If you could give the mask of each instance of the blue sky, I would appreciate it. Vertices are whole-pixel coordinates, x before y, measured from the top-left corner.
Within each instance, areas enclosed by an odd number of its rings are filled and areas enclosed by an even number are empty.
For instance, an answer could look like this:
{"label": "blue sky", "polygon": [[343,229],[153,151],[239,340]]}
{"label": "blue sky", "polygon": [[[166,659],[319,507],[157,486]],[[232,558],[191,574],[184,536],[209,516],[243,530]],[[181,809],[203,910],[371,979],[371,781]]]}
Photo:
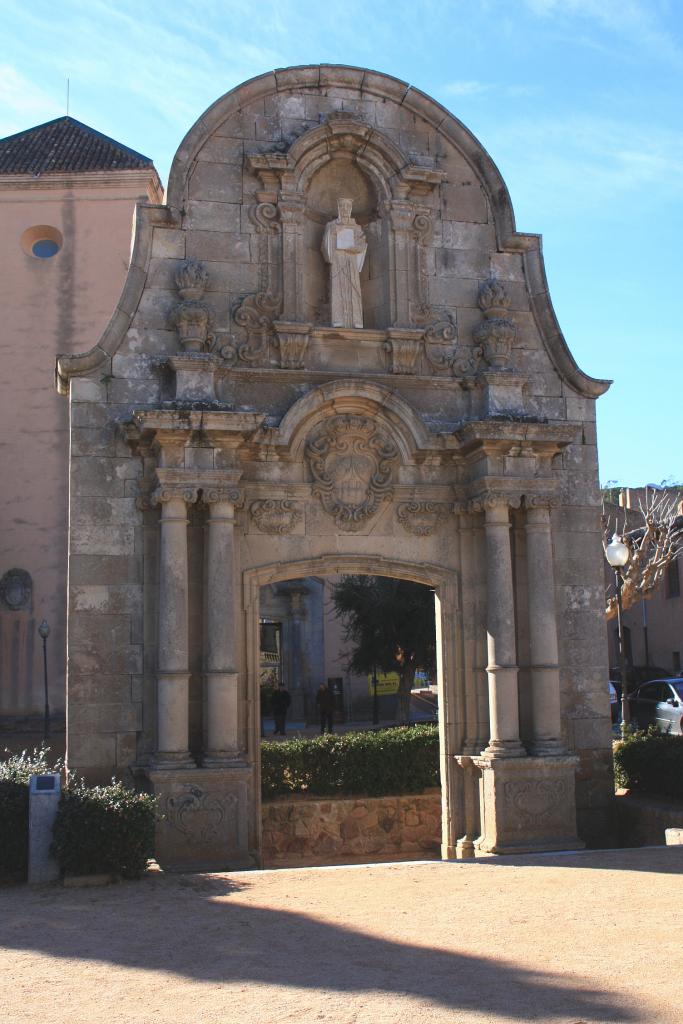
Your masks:
{"label": "blue sky", "polygon": [[0,59],[0,137],[65,113],[66,78],[71,79],[71,115],[153,158],[164,182],[176,147],[196,119],[218,96],[251,76],[287,65],[329,62],[370,67],[402,78],[441,101],[474,132],[495,160],[510,189],[519,230],[542,233],[548,278],[557,315],[571,350],[584,372],[616,381],[598,406],[601,479],[634,485],[682,477],[680,398],[683,380],[680,237],[683,226],[683,3],[677,0],[399,0],[328,2],[197,0],[152,5],[139,2],[3,0],[3,53]]}

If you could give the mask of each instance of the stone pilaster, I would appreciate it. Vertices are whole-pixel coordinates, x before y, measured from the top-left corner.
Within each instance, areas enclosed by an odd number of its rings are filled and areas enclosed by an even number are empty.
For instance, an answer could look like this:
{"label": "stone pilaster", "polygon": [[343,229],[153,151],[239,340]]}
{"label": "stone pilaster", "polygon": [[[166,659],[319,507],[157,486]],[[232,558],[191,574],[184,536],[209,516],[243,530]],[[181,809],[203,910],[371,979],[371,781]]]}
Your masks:
{"label": "stone pilaster", "polygon": [[235,488],[205,490],[204,499],[209,506],[208,533],[208,548],[206,562],[206,625],[205,658],[206,736],[206,749],[202,764],[208,767],[218,766],[234,760],[239,751],[238,722],[238,679],[235,660],[235,618],[234,508],[241,495]]}
{"label": "stone pilaster", "polygon": [[531,752],[537,755],[559,754],[563,751],[561,735],[560,688],[552,542],[550,518],[550,499],[539,497],[527,498],[525,530],[526,534],[532,707],[532,725]]}
{"label": "stone pilaster", "polygon": [[188,581],[187,502],[194,500],[196,494],[192,489],[163,486],[154,494],[154,502],[161,504],[159,587],[157,702],[157,751],[155,760],[158,767],[193,767],[194,763],[188,749],[189,717],[188,691],[189,683],[188,644]]}

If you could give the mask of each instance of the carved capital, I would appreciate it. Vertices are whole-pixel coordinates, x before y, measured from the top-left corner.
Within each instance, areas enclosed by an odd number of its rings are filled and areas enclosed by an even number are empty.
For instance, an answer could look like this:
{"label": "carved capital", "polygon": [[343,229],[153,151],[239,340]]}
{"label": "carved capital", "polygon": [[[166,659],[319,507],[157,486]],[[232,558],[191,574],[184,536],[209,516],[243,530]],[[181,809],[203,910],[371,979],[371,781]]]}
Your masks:
{"label": "carved capital", "polygon": [[181,500],[188,504],[192,504],[197,501],[198,493],[198,489],[196,486],[184,484],[160,484],[152,493],[150,497],[150,505],[161,505],[174,500]]}
{"label": "carved capital", "polygon": [[381,205],[381,213],[388,218],[394,231],[412,232],[415,219],[415,209],[412,203],[403,199],[394,199],[392,200],[384,200]]}
{"label": "carved capital", "polygon": [[243,495],[239,488],[227,486],[226,487],[212,486],[202,488],[202,499],[204,503],[210,505],[220,503],[229,503],[238,507],[242,505],[244,500]]}
{"label": "carved capital", "polygon": [[383,500],[391,496],[392,490],[391,484],[394,466],[398,460],[398,449],[394,443],[372,419],[355,415],[339,415],[327,420],[313,437],[306,442],[305,453],[314,482],[313,494],[319,498],[324,509],[333,518],[340,529],[351,531],[360,528],[366,520],[375,514]]}
{"label": "carved capital", "polygon": [[391,372],[395,374],[415,374],[416,363],[422,347],[422,334],[418,331],[412,331],[392,328],[387,331],[388,337],[384,345],[385,349],[390,355],[390,364]]}
{"label": "carved capital", "polygon": [[250,516],[260,531],[272,535],[281,535],[290,533],[303,518],[303,514],[299,507],[291,500],[279,499],[263,499],[252,503],[250,509]]}
{"label": "carved capital", "polygon": [[560,503],[560,497],[553,493],[537,493],[533,494],[526,494],[524,497],[524,504],[527,509],[550,509],[559,507]]}
{"label": "carved capital", "polygon": [[305,365],[305,358],[309,343],[311,324],[306,324],[279,322],[274,322],[276,333],[275,339],[280,355],[280,368],[295,369],[302,369]]}
{"label": "carved capital", "polygon": [[521,503],[521,495],[513,492],[501,492],[489,490],[483,492],[470,500],[467,506],[468,511],[474,513],[492,511],[498,509],[520,508]]}
{"label": "carved capital", "polygon": [[433,534],[445,517],[450,508],[447,504],[427,501],[411,501],[400,503],[396,509],[396,515],[399,522],[406,531],[417,536],[428,536]]}

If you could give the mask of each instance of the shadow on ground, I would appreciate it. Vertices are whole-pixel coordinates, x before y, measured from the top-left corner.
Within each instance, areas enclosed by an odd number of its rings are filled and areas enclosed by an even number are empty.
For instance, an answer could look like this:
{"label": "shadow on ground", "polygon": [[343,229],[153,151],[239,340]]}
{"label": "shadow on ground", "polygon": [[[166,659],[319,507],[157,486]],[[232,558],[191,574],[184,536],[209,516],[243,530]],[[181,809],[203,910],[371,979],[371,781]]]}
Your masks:
{"label": "shadow on ground", "polygon": [[[452,1010],[469,1011],[523,1021],[564,1021],[639,1022],[645,1020],[636,1009],[615,996],[581,984],[579,977],[571,987],[558,972],[522,970],[504,958],[505,949],[492,949],[490,958],[384,939],[289,911],[265,909],[240,903],[240,891],[251,887],[248,874],[237,876],[158,876],[101,890],[66,890],[55,887],[4,891],[1,896],[0,942],[8,949],[39,952],[58,959],[109,963],[125,967],[163,972],[203,982],[275,985],[350,993],[385,992],[394,996],[413,996]],[[543,963],[543,949],[539,944],[538,962]]]}

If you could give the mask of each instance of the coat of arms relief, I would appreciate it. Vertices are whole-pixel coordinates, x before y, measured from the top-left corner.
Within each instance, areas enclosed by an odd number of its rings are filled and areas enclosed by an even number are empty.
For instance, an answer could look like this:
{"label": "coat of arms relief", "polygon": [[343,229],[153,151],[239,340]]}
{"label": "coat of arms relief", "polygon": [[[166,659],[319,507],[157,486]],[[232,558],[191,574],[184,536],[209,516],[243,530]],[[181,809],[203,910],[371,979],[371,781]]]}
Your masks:
{"label": "coat of arms relief", "polygon": [[383,500],[391,496],[393,470],[399,455],[396,445],[373,420],[357,415],[338,415],[326,421],[318,432],[311,437],[306,444],[305,453],[314,481],[313,494],[319,498],[325,511],[333,517],[338,528],[348,531],[357,530],[376,513]]}

